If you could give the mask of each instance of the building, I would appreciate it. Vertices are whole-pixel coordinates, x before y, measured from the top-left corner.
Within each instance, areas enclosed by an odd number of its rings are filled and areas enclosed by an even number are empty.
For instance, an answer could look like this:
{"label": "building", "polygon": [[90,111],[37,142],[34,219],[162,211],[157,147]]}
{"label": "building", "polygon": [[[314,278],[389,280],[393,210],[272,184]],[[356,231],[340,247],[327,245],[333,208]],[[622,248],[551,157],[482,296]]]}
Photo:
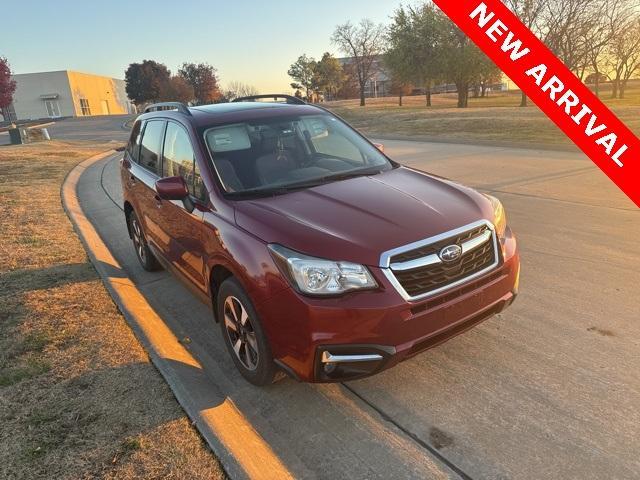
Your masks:
{"label": "building", "polygon": [[37,73],[17,74],[12,77],[16,82],[16,90],[13,96],[13,103],[3,112],[6,119],[12,121],[34,119],[102,115],[127,114],[135,111],[133,106],[126,94],[124,80],[66,70],[58,71]]}
{"label": "building", "polygon": [[[382,56],[377,56],[372,62],[370,71],[371,77],[365,85],[364,93],[367,98],[385,97],[391,94],[391,79],[384,66]],[[355,60],[353,57],[337,58],[340,63],[344,71],[353,78],[357,78]]]}

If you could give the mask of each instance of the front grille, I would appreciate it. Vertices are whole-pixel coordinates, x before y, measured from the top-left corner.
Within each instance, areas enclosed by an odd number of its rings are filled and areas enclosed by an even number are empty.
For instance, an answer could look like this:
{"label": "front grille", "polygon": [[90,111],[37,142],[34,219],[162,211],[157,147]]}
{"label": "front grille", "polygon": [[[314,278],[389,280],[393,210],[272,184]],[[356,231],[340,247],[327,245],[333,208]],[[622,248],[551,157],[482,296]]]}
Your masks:
{"label": "front grille", "polygon": [[392,274],[410,298],[426,296],[432,292],[438,292],[453,284],[461,283],[465,279],[497,265],[495,242],[495,236],[492,231],[487,241],[466,252],[456,262],[439,262],[406,270],[393,269],[394,265],[432,255],[436,255],[445,247],[453,244],[462,245],[479,236],[486,234],[487,230],[491,230],[485,223],[456,234],[415,249],[393,255],[390,259]]}
{"label": "front grille", "polygon": [[489,228],[484,224],[478,227],[462,233],[428,245],[395,255],[391,257],[391,263],[398,263],[413,260],[433,254],[437,254],[445,247],[449,245],[456,244],[461,245],[462,243],[482,234]]}

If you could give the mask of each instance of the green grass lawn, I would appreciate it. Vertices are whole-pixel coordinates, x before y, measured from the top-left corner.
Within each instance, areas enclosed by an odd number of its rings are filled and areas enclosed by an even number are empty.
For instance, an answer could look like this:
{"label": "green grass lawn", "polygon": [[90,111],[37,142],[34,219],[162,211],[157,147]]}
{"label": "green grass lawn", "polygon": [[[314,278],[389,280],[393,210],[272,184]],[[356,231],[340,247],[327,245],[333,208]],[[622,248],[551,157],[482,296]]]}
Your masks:
{"label": "green grass lawn", "polygon": [[[525,108],[520,108],[520,91],[493,93],[487,98],[471,98],[467,109],[456,109],[456,94],[439,94],[432,97],[433,107],[426,107],[425,96],[404,97],[402,108],[398,104],[398,97],[367,99],[366,107],[360,107],[358,100],[328,102],[324,105],[342,117],[368,136],[403,136],[448,141],[510,143],[526,145],[568,146],[572,143],[556,125],[533,104]],[[628,127],[637,134],[640,134],[640,79],[629,83],[625,99],[610,99],[610,85],[602,85],[601,98]]]}

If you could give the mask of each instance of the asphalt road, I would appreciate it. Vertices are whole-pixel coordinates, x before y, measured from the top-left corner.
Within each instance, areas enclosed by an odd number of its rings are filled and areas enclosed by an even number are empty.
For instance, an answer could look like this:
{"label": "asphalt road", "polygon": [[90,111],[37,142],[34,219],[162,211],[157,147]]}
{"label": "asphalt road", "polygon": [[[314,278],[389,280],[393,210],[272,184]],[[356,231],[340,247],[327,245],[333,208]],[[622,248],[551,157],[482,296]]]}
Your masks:
{"label": "asphalt road", "polygon": [[[112,115],[110,116],[98,116],[71,118],[59,120],[51,120],[56,124],[46,127],[52,139],[71,140],[83,140],[99,142],[108,142],[114,140],[120,142],[126,142],[129,136],[130,130],[123,128],[123,124],[135,116],[129,115]],[[3,131],[0,135],[0,145],[9,144],[9,134]]]}
{"label": "asphalt road", "polygon": [[166,273],[148,274],[139,267],[126,234],[122,213],[117,157],[98,163],[80,184],[79,193],[84,209],[111,250],[179,339],[188,338],[189,348],[224,394],[232,400],[292,472],[300,478],[538,478],[621,479],[640,478],[640,330],[638,296],[640,281],[639,210],[587,159],[580,154],[413,142],[385,141],[386,151],[397,161],[460,181],[502,199],[510,222],[519,239],[522,255],[521,295],[511,308],[463,335],[369,379],[338,385],[307,385],[287,379],[263,390],[249,385],[236,374],[208,310]]}

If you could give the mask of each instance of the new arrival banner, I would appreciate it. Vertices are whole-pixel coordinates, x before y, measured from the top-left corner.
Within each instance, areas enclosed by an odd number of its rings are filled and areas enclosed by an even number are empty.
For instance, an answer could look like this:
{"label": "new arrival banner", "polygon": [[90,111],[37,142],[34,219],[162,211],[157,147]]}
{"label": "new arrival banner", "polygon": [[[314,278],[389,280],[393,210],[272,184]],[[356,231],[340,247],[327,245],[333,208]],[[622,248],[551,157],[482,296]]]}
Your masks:
{"label": "new arrival banner", "polygon": [[486,53],[538,106],[588,157],[640,207],[640,141],[553,53],[499,0],[433,0],[437,5]]}

